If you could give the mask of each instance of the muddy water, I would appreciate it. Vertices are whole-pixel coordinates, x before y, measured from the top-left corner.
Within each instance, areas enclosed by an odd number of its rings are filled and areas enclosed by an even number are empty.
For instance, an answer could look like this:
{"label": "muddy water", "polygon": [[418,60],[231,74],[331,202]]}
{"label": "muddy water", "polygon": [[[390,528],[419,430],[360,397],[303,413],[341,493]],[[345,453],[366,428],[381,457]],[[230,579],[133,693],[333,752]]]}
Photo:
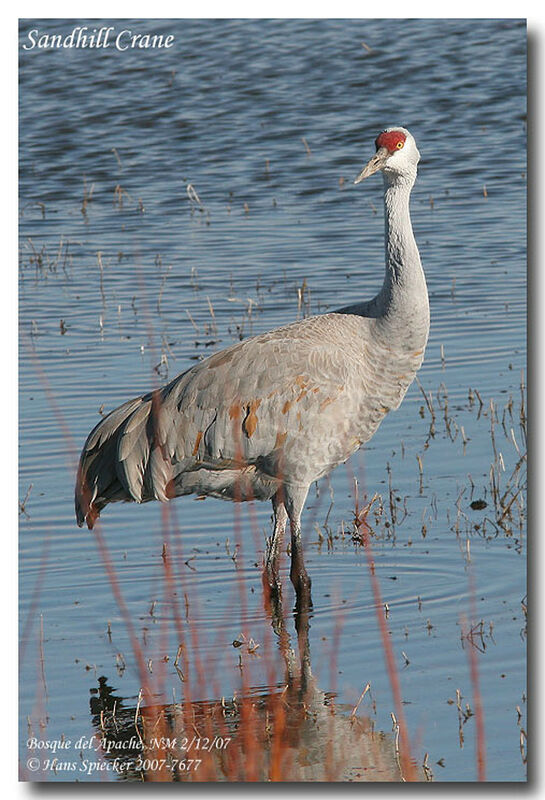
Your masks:
{"label": "muddy water", "polygon": [[[20,692],[22,762],[26,764],[28,735],[48,740],[89,738],[97,728],[96,700],[107,686],[127,708],[136,709],[141,685],[128,625],[132,625],[150,675],[162,674],[162,704],[175,710],[190,681],[203,705],[240,694],[242,685],[262,699],[284,686],[286,665],[263,605],[259,567],[271,523],[267,504],[238,507],[212,500],[178,499],[168,520],[159,504],[111,506],[103,516],[102,532],[124,605],[122,613],[94,536],[76,528],[73,513],[74,468],[80,446],[100,415],[241,337],[373,295],[383,278],[383,231],[380,179],[353,188],[351,181],[373,150],[373,138],[385,124],[409,126],[423,155],[411,211],[430,290],[432,326],[425,364],[400,409],[388,417],[367,447],[310,492],[304,520],[305,555],[314,586],[307,646],[319,704],[334,702],[341,721],[371,683],[357,712],[375,730],[391,737],[393,700],[364,549],[354,535],[355,477],[361,496],[379,494],[370,513],[372,555],[416,762],[427,761],[436,781],[475,780],[476,697],[469,652],[475,653],[484,721],[488,780],[525,780],[519,737],[526,725],[525,332],[526,253],[525,26],[518,21],[158,21],[123,25],[176,36],[171,50],[21,50],[20,163],[20,479],[21,627],[23,639]],[[23,22],[21,43],[30,29],[67,34],[80,22]],[[293,600],[284,559],[286,632],[297,652]],[[174,667],[180,639],[176,618],[188,636],[186,681]],[[176,586],[166,588],[163,546],[167,533]],[[81,763],[81,744],[62,759]],[[191,182],[202,203],[189,202],[187,184]],[[74,780],[61,768],[48,779]],[[386,739],[386,762],[392,763],[392,739]],[[135,778],[135,774],[105,774],[108,779]],[[83,781],[104,778],[83,771]]]}

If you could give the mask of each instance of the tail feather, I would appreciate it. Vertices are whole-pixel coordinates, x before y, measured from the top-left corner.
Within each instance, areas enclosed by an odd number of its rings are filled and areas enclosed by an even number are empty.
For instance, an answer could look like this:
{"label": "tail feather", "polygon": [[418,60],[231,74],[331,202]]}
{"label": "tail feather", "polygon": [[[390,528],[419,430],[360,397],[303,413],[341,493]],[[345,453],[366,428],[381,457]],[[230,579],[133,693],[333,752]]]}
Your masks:
{"label": "tail feather", "polygon": [[141,408],[144,398],[140,397],[126,403],[113,411],[96,425],[89,435],[81,453],[75,489],[75,508],[77,524],[82,527],[85,521],[91,530],[103,507],[111,502],[122,500],[141,499],[136,493],[135,487],[128,485],[123,464],[119,459],[119,444],[127,421]]}

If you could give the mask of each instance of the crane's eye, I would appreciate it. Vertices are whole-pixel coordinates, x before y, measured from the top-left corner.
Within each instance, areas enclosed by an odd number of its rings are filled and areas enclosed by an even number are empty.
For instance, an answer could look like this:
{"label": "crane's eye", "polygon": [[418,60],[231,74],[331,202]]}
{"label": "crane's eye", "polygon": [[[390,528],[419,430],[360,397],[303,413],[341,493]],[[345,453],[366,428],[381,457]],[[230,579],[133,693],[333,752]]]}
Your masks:
{"label": "crane's eye", "polygon": [[397,142],[396,147],[399,150],[403,148],[404,144],[404,142],[400,140],[400,141]]}

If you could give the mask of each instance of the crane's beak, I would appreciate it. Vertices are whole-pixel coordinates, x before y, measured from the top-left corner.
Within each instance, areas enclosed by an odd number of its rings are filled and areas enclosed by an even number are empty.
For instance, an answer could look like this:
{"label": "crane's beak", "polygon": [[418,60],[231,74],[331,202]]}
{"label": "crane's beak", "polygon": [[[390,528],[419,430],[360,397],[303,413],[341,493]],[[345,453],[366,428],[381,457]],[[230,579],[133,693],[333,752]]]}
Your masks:
{"label": "crane's beak", "polygon": [[386,147],[381,147],[370,160],[357,177],[353,183],[358,184],[366,178],[372,175],[384,167],[390,154]]}

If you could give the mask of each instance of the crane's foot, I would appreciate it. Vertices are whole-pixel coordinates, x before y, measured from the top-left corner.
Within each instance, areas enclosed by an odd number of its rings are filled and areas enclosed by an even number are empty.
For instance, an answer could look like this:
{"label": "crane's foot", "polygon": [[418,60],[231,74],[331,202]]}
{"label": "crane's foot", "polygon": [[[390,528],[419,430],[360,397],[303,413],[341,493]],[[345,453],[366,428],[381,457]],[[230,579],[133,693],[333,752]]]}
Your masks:
{"label": "crane's foot", "polygon": [[274,632],[280,637],[283,633],[284,629],[283,616],[282,593],[282,587],[281,582],[276,571],[270,568],[268,563],[264,569],[262,575],[262,579],[264,598],[266,611],[270,616]]}
{"label": "crane's foot", "polygon": [[290,578],[295,590],[296,597],[295,612],[312,608],[311,587],[311,580],[304,567],[294,570],[293,567],[290,573]]}
{"label": "crane's foot", "polygon": [[282,588],[279,573],[280,554],[279,551],[279,538],[276,534],[267,541],[265,563],[263,575],[263,582],[264,586],[270,595],[280,597]]}
{"label": "crane's foot", "polygon": [[262,576],[262,582],[266,595],[271,598],[281,598],[282,585],[278,573],[277,565],[267,560]]}
{"label": "crane's foot", "polygon": [[265,569],[262,576],[262,581],[264,589],[268,594],[280,597],[281,596],[282,586],[280,579],[276,575],[272,575]]}

